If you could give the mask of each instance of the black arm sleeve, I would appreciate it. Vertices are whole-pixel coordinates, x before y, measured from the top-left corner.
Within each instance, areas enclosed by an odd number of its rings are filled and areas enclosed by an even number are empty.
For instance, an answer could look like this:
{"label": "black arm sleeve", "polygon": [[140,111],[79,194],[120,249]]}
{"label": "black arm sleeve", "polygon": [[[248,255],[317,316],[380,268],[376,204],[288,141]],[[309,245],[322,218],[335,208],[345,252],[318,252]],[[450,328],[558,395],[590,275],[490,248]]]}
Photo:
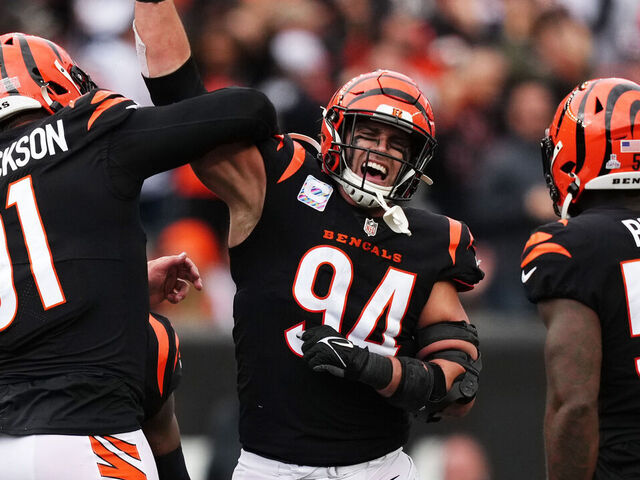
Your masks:
{"label": "black arm sleeve", "polygon": [[144,178],[196,160],[221,144],[243,141],[253,143],[267,138],[276,132],[277,124],[275,109],[265,95],[254,89],[234,87],[219,90],[167,106],[139,108],[112,134],[108,154],[108,172],[117,193],[127,196],[136,195]]}
{"label": "black arm sleeve", "polygon": [[155,457],[159,480],[190,480],[190,478],[185,463],[181,445],[177,449],[165,455],[159,457]]}
{"label": "black arm sleeve", "polygon": [[163,77],[149,78],[143,76],[146,85],[154,105],[167,105],[177,101],[201,95],[206,92],[196,64],[192,56],[179,69],[172,73]]}

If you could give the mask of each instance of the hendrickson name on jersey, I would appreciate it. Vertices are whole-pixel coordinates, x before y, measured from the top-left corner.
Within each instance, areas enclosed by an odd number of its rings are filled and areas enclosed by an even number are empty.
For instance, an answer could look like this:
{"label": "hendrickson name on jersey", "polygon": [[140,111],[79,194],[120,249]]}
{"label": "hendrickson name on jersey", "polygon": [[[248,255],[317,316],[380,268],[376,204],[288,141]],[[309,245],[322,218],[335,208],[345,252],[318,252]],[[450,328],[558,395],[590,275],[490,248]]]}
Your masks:
{"label": "hendrickson name on jersey", "polygon": [[51,156],[60,151],[68,151],[67,141],[65,135],[63,121],[59,119],[54,126],[49,123],[43,127],[39,127],[33,130],[27,135],[25,135],[0,152],[1,168],[0,174],[4,176],[18,169],[27,165],[31,159],[41,159],[48,155]]}

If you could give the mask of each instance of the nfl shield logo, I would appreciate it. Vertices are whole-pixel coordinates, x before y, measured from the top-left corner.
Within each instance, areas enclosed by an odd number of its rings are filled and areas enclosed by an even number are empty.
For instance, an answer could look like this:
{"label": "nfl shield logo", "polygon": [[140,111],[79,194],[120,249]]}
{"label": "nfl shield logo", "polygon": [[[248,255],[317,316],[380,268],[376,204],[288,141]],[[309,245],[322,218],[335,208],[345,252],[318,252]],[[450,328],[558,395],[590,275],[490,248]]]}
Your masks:
{"label": "nfl shield logo", "polygon": [[372,219],[367,218],[365,221],[364,226],[364,232],[369,236],[375,236],[377,232],[378,224]]}

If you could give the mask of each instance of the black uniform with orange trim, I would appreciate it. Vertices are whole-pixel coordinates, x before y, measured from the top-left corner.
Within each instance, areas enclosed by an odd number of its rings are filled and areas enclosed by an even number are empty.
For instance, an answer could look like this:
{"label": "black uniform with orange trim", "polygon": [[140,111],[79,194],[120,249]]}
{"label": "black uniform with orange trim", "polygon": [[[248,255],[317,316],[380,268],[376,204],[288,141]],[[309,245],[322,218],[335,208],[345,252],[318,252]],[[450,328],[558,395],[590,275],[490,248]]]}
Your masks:
{"label": "black uniform with orange trim", "polygon": [[273,108],[262,94],[246,95],[246,89],[226,89],[166,107],[138,108],[134,102],[104,90],[93,90],[51,116],[0,133],[0,433],[16,435],[53,433],[60,434],[110,434],[138,429],[141,418],[147,338],[148,298],[145,235],[140,225],[138,199],[143,179],[195,159],[226,140],[266,138],[276,123]]}
{"label": "black uniform with orange trim", "polygon": [[350,206],[341,196],[336,185],[320,169],[319,161],[286,135],[259,144],[267,174],[267,189],[262,217],[250,236],[241,244],[230,250],[231,272],[238,288],[234,301],[236,350],[240,404],[240,438],[244,449],[266,457],[290,463],[315,466],[333,466],[359,463],[379,457],[402,446],[407,441],[409,422],[407,412],[391,406],[369,386],[328,375],[320,375],[311,371],[301,357],[299,334],[307,326],[324,323],[332,326],[356,343],[378,354],[411,356],[415,354],[414,335],[419,316],[436,281],[449,280],[461,290],[469,289],[484,276],[477,265],[472,238],[466,226],[446,217],[411,208],[405,209],[413,236],[393,233],[381,219],[368,217],[365,211]]}
{"label": "black uniform with orange trim", "polygon": [[618,462],[634,469],[627,478],[640,478],[640,409],[638,405],[640,397],[640,293],[640,213],[621,208],[608,208],[598,207],[589,209],[572,218],[545,225],[535,231],[525,246],[522,259],[522,278],[528,299],[536,303],[544,299],[563,298],[576,300],[594,310],[600,319],[602,335],[602,362],[599,400],[600,446],[596,478],[618,478],[609,468]]}
{"label": "black uniform with orange trim", "polygon": [[147,372],[145,380],[145,396],[143,408],[144,414],[144,420],[148,420],[155,415],[177,387],[182,376],[182,365],[179,348],[179,339],[169,320],[162,315],[152,312],[149,316],[147,327],[148,335],[147,358]]}

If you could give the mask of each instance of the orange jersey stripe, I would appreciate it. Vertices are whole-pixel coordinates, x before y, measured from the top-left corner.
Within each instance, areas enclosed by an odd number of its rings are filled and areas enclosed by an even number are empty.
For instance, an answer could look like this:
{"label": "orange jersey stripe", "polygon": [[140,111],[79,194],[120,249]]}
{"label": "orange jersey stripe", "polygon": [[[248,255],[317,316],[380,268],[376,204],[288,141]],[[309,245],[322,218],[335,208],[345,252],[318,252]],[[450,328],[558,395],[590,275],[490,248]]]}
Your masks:
{"label": "orange jersey stripe", "polygon": [[560,245],[556,243],[545,243],[537,245],[533,248],[521,263],[521,268],[523,268],[533,260],[538,257],[545,254],[550,253],[555,253],[563,255],[572,258],[572,256],[565,248]]}
{"label": "orange jersey stripe", "polygon": [[535,244],[544,242],[552,238],[552,235],[544,232],[537,232],[531,236],[525,245],[524,250]]}
{"label": "orange jersey stripe", "polygon": [[160,395],[163,395],[164,383],[164,372],[166,364],[168,360],[169,350],[169,339],[166,331],[161,323],[150,315],[149,317],[149,321],[155,332],[158,342],[158,354],[157,375],[157,379]]}
{"label": "orange jersey stripe", "polygon": [[118,97],[106,101],[100,104],[94,112],[90,118],[88,122],[87,130],[90,130],[93,124],[98,118],[103,113],[108,109],[113,106],[124,101],[129,100],[123,97],[122,97]]}
{"label": "orange jersey stripe", "polygon": [[99,90],[98,93],[97,91],[91,101],[91,104],[94,104],[102,102],[103,100],[112,95],[115,93],[107,90]]}
{"label": "orange jersey stripe", "polygon": [[450,233],[449,255],[450,255],[453,264],[455,264],[456,250],[459,244],[461,239],[462,227],[461,223],[457,221],[447,217],[449,221]]}
{"label": "orange jersey stripe", "polygon": [[94,436],[89,436],[93,452],[102,460],[108,464],[106,465],[99,463],[97,464],[101,477],[123,480],[146,480],[146,476],[143,472],[103,446]]}
{"label": "orange jersey stripe", "polygon": [[174,370],[174,372],[179,358],[180,357],[179,348],[179,338],[177,334],[177,333],[174,332],[175,341],[176,349],[176,353],[174,361],[174,367],[173,365]]}
{"label": "orange jersey stripe", "polygon": [[304,162],[306,153],[303,147],[298,143],[294,141],[294,153],[292,158],[287,168],[280,178],[277,183],[281,183],[290,177],[298,171]]}

